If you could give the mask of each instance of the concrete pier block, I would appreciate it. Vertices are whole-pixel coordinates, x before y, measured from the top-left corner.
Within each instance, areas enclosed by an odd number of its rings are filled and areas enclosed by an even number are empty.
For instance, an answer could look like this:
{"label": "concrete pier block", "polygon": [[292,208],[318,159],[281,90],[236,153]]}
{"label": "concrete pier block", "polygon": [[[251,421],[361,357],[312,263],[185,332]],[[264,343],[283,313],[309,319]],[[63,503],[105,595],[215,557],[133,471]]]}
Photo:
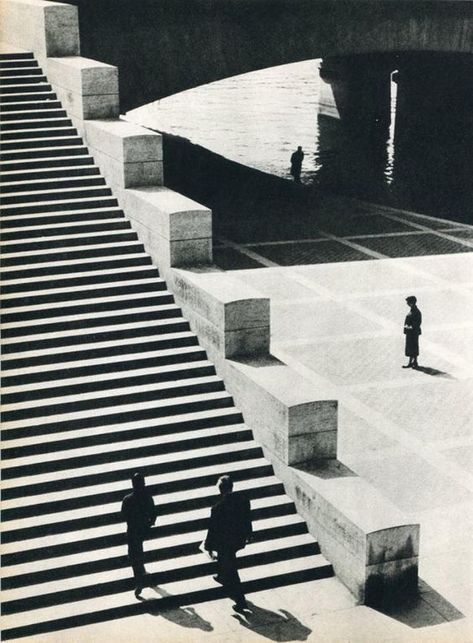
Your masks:
{"label": "concrete pier block", "polygon": [[252,428],[258,441],[274,455],[288,465],[292,465],[316,459],[336,458],[337,444],[337,400],[325,399],[324,391],[317,391],[310,383],[284,364],[273,358],[259,359],[252,359],[228,362],[225,373],[227,384],[235,400],[244,413],[245,419]]}
{"label": "concrete pier block", "polygon": [[149,186],[157,186],[163,183],[163,174],[162,139],[161,135],[121,119],[114,120],[87,120],[82,127],[85,140],[106,178],[114,186],[121,188]]}
{"label": "concrete pier block", "polygon": [[276,475],[284,481],[286,490],[295,502],[299,513],[307,522],[309,530],[318,540],[323,554],[330,560],[337,575],[352,592],[360,603],[376,606],[417,591],[420,525],[409,523],[400,511],[370,485],[335,461],[324,466],[314,463],[304,466],[288,467],[278,459],[271,457]]}
{"label": "concrete pier block", "polygon": [[59,58],[49,58],[47,62],[47,75],[64,107],[70,115],[81,120],[87,119],[110,118],[119,117],[119,107],[118,72],[117,67],[79,56],[68,56]]}
{"label": "concrete pier block", "polygon": [[269,300],[261,297],[237,281],[219,273],[201,274],[187,271],[173,270],[171,278],[173,291],[189,318],[193,329],[198,335],[201,342],[208,351],[210,356],[218,359],[246,355],[269,354]]}
{"label": "concrete pier block", "polygon": [[13,44],[23,48],[27,51],[33,51],[39,60],[40,64],[44,66],[47,56],[76,56],[80,54],[79,28],[77,7],[71,5],[41,0],[2,0],[0,11],[0,41]]}

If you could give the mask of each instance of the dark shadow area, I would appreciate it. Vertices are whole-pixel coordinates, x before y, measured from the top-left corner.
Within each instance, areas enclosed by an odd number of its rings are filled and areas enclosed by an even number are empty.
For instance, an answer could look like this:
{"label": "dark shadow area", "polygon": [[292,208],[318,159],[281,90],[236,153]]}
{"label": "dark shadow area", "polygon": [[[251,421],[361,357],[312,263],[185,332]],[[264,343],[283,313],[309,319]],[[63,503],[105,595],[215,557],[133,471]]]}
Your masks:
{"label": "dark shadow area", "polygon": [[163,133],[163,153],[166,159],[165,182],[167,186],[211,208],[213,212],[214,237],[229,238],[239,243],[318,237],[314,228],[316,215],[319,210],[317,195],[309,188],[229,160],[184,138]]}
{"label": "dark shadow area", "polygon": [[440,377],[448,379],[456,379],[450,374],[446,372],[436,369],[432,367],[424,366],[417,366],[414,370],[422,372],[428,375],[436,377]]}
{"label": "dark shadow area", "polygon": [[271,355],[263,355],[260,357],[248,358],[246,357],[229,359],[228,361],[237,363],[255,368],[286,366],[282,361],[275,357]]}
{"label": "dark shadow area", "polygon": [[313,631],[299,621],[296,617],[286,610],[280,609],[276,612],[260,607],[249,601],[248,600],[249,611],[245,611],[244,617],[238,614],[234,616],[240,623],[243,627],[256,633],[263,637],[273,641],[281,642],[298,641],[305,641]]}
{"label": "dark shadow area", "polygon": [[[155,599],[148,600],[141,598],[139,599],[146,604],[146,611],[153,616],[159,616],[181,627],[192,629],[198,629],[205,632],[210,632],[214,629],[211,623],[201,617],[192,606],[185,606],[166,609],[162,609],[159,602]],[[165,590],[155,585],[150,588],[157,594],[159,598],[170,597],[171,595]]]}
{"label": "dark shadow area", "polygon": [[337,459],[326,459],[328,460],[311,461],[291,466],[293,468],[312,475],[315,477],[322,479],[332,479],[344,477],[358,477],[357,474]]}
{"label": "dark shadow area", "polygon": [[426,583],[419,578],[419,589],[418,593],[403,600],[399,596],[396,600],[376,608],[379,612],[404,624],[414,629],[437,625],[447,622],[458,620],[464,618],[463,613],[458,610],[448,601]]}

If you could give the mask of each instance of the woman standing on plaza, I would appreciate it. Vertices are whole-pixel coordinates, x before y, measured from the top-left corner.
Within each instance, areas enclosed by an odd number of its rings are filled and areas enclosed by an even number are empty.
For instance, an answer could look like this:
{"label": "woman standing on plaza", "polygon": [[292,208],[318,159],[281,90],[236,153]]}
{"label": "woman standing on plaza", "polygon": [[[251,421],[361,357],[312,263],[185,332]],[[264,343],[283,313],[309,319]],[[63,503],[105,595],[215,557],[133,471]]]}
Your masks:
{"label": "woman standing on plaza", "polygon": [[403,368],[417,368],[418,364],[417,360],[419,353],[419,336],[421,333],[422,313],[417,307],[417,300],[415,296],[410,296],[405,299],[410,309],[410,310],[405,319],[404,325],[405,343],[405,355],[410,358],[408,364],[403,366]]}

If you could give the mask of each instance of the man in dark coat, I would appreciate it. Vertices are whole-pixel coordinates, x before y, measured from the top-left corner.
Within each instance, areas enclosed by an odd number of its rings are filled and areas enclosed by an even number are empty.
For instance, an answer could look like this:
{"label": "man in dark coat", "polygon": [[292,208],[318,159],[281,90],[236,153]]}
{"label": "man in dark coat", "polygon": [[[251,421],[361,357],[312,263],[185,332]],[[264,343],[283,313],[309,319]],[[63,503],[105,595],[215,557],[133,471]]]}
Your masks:
{"label": "man in dark coat", "polygon": [[147,573],[144,566],[144,562],[143,541],[147,535],[151,526],[153,525],[156,519],[156,511],[152,495],[146,488],[144,477],[141,473],[134,473],[132,479],[133,491],[124,498],[122,503],[121,512],[123,518],[127,524],[127,533],[128,555],[133,571],[136,584],[135,595],[137,599],[144,587],[144,578]]}
{"label": "man in dark coat", "polygon": [[295,182],[300,183],[300,179],[303,157],[304,159],[304,154],[300,145],[297,149],[291,156],[291,168],[290,172],[293,177]]}
{"label": "man in dark coat", "polygon": [[403,368],[418,368],[418,363],[417,359],[419,354],[419,335],[421,335],[421,331],[422,315],[416,304],[417,300],[415,296],[410,296],[405,299],[410,309],[410,310],[405,319],[404,327],[405,341],[405,355],[410,358],[408,364],[403,366]]}
{"label": "man in dark coat", "polygon": [[233,608],[237,611],[243,611],[247,606],[238,571],[236,556],[236,552],[245,547],[252,534],[250,501],[244,493],[233,493],[233,484],[231,478],[226,475],[219,478],[217,485],[221,496],[220,500],[212,507],[208,531],[204,546],[213,558],[217,555],[217,576],[214,577],[216,581],[223,585],[229,595],[235,602]]}

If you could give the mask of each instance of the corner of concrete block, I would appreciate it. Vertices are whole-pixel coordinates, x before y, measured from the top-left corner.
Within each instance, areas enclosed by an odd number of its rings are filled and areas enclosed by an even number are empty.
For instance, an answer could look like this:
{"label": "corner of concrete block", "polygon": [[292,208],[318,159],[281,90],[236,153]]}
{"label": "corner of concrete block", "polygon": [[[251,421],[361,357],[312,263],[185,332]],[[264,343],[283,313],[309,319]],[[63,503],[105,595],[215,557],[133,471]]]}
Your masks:
{"label": "corner of concrete block", "polygon": [[44,22],[46,53],[47,56],[76,56],[80,55],[80,38],[79,29],[78,8],[72,5],[61,3],[49,3],[43,7],[44,15]]}

